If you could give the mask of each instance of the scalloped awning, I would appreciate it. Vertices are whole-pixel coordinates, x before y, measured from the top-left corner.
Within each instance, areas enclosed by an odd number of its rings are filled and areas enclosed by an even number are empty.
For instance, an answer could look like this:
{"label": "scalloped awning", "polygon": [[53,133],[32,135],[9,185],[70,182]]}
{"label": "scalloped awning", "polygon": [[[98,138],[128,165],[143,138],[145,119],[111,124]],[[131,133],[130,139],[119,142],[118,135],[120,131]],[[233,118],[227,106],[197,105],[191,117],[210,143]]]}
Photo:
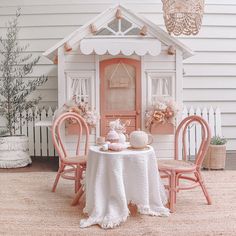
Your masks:
{"label": "scalloped awning", "polygon": [[115,38],[85,38],[87,39],[82,39],[80,43],[80,49],[82,54],[88,55],[94,53],[98,55],[103,55],[109,53],[107,54],[114,55],[122,54],[128,56],[129,56],[135,53],[136,54],[140,56],[143,56],[147,54],[154,56],[160,55],[161,51],[161,43],[159,40],[155,39],[149,39],[147,38],[143,39]]}

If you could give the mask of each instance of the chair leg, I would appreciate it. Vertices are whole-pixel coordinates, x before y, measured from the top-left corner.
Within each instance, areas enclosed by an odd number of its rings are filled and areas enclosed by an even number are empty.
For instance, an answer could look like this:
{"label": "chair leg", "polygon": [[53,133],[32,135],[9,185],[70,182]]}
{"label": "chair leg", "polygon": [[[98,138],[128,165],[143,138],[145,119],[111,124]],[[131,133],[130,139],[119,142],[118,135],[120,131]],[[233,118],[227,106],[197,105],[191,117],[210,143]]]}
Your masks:
{"label": "chair leg", "polygon": [[71,204],[72,206],[76,206],[78,203],[83,193],[82,185],[79,190],[77,192]]}
{"label": "chair leg", "polygon": [[177,175],[175,175],[175,205],[177,200],[177,195],[179,183],[179,179]]}
{"label": "chair leg", "polygon": [[197,173],[197,176],[198,180],[203,192],[209,206],[210,205],[212,204],[212,202],[211,198],[208,192],[202,177],[200,171],[195,172]]}
{"label": "chair leg", "polygon": [[63,172],[63,171],[65,167],[64,165],[61,165],[58,170],[56,177],[56,178],[53,185],[52,192],[55,192],[58,182],[62,172]]}
{"label": "chair leg", "polygon": [[170,176],[169,193],[170,210],[172,213],[175,212],[175,208],[176,196],[176,173],[173,171],[172,171]]}
{"label": "chair leg", "polygon": [[79,165],[76,167],[75,176],[75,192],[76,194],[79,189],[80,189],[81,185],[80,180],[81,180],[82,170],[80,166]]}

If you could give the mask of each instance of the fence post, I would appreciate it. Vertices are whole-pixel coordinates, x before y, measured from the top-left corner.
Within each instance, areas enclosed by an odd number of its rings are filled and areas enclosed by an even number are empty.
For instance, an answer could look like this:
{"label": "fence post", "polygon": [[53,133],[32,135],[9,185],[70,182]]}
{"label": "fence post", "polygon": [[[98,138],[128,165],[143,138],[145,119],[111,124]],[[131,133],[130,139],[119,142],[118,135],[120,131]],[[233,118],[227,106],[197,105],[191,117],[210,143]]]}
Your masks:
{"label": "fence post", "polygon": [[[35,154],[35,141],[34,130],[34,126],[33,122],[34,116],[33,118],[34,113],[33,113],[32,109],[29,109],[27,112],[26,116],[27,116],[26,120],[27,128],[27,132],[29,139],[29,151],[31,156],[34,156]],[[32,117],[32,120],[28,118],[31,117]]]}
{"label": "fence post", "polygon": [[[201,126],[200,124],[196,124],[196,134],[195,138],[196,136],[196,141],[195,152],[195,154],[200,146],[202,134]],[[201,110],[198,106],[196,110],[196,115],[198,116],[202,116]]]}
{"label": "fence post", "polygon": [[[47,126],[47,130],[48,144],[48,155],[51,156],[55,156],[55,151],[54,146],[52,140],[52,135],[50,130]],[[47,118],[49,118],[53,119],[54,112],[53,111],[51,107],[49,107],[47,114]]]}
{"label": "fence post", "polygon": [[[196,132],[195,134],[195,125],[191,127],[188,127],[188,133],[189,153],[190,156],[195,155],[195,150],[196,152],[195,146],[196,142],[195,137]],[[189,116],[194,115],[195,115],[195,111],[193,107],[191,105],[189,112]]]}
{"label": "fence post", "polygon": [[[44,156],[48,156],[47,149],[48,149],[47,146],[48,142],[47,137],[47,127],[39,127],[41,131],[41,155]],[[42,107],[41,112],[40,120],[45,120],[47,117],[47,113],[45,108],[43,108]]]}
{"label": "fence post", "polygon": [[214,136],[215,132],[215,125],[214,112],[213,107],[210,107],[209,112],[209,121],[208,119],[209,126],[211,130],[211,136]]}
{"label": "fence post", "polygon": [[221,121],[221,112],[218,106],[217,109],[215,111],[215,135],[218,136],[222,136],[222,132]]}

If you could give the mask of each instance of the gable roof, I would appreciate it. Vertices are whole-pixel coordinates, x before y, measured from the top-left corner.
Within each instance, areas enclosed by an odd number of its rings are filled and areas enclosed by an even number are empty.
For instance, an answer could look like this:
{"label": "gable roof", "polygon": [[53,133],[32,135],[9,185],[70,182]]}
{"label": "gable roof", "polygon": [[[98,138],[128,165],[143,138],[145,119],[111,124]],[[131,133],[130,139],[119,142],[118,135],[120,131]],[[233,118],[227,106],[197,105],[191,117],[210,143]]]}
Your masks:
{"label": "gable roof", "polygon": [[66,43],[72,46],[79,42],[79,41],[87,36],[92,36],[90,28],[91,24],[95,24],[98,29],[102,28],[105,24],[112,20],[115,16],[117,9],[119,9],[122,11],[122,15],[125,17],[135,19],[133,20],[140,23],[138,24],[146,25],[148,28],[148,32],[154,37],[158,39],[163,43],[169,45],[173,45],[179,49],[183,52],[183,59],[187,58],[193,55],[193,51],[186,46],[177,39],[174,38],[167,33],[158,26],[149,20],[142,16],[140,16],[136,13],[132,12],[122,5],[118,4],[108,9],[101,13],[81,27],[76,30],[66,37],[44,52],[43,55],[51,60],[57,55],[57,51],[60,47],[65,45]]}

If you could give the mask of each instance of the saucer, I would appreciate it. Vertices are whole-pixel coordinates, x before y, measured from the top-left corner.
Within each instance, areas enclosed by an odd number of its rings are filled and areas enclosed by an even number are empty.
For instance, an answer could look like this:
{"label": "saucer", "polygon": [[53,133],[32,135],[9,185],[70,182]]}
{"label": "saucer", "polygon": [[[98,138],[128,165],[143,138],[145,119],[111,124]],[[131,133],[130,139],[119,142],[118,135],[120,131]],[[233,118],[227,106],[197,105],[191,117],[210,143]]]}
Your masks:
{"label": "saucer", "polygon": [[151,148],[148,146],[141,148],[134,148],[130,146],[126,148],[129,150],[140,151],[148,150]]}

